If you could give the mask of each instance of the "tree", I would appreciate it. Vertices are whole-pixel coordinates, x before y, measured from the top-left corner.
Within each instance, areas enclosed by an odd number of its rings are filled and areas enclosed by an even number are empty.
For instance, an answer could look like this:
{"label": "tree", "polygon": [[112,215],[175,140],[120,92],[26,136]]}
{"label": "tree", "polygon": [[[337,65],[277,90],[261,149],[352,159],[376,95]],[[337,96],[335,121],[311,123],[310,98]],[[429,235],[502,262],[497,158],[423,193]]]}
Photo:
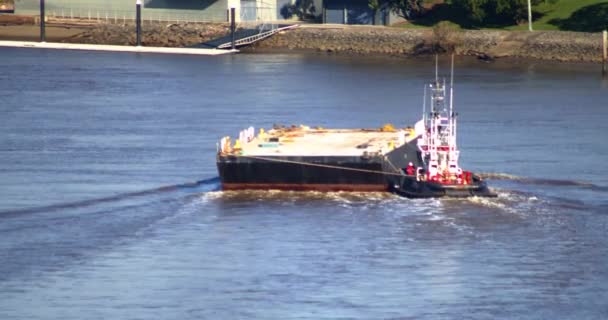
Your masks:
{"label": "tree", "polygon": [[311,20],[315,19],[316,15],[316,8],[313,0],[297,0],[292,4],[285,5],[281,8],[280,13],[285,19],[290,18],[295,14],[299,19],[304,20],[311,19]]}
{"label": "tree", "polygon": [[382,5],[381,0],[369,0],[368,7],[373,10],[372,23],[374,25],[376,25],[376,18],[377,12],[381,9]]}
{"label": "tree", "polygon": [[423,10],[423,0],[392,0],[388,2],[391,10],[400,16],[406,19],[411,19],[421,14]]}
{"label": "tree", "polygon": [[400,16],[406,19],[411,19],[418,15],[422,12],[423,6],[423,0],[369,0],[369,7],[375,12],[385,7]]}

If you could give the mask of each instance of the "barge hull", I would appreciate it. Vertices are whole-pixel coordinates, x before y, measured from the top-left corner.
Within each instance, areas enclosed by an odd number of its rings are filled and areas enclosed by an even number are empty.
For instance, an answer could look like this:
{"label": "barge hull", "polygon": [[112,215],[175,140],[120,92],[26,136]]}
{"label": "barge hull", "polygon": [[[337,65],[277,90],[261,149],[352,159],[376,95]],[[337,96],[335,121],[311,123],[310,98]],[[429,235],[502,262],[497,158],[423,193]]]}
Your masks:
{"label": "barge hull", "polygon": [[275,157],[264,160],[230,156],[226,157],[219,157],[217,164],[221,179],[223,190],[244,190],[249,189],[266,190],[273,189],[277,190],[320,191],[388,191],[387,177],[383,172],[383,162],[379,159],[366,159],[359,157]]}
{"label": "barge hull", "polygon": [[222,188],[224,190],[275,190],[298,191],[318,191],[329,192],[338,191],[361,192],[385,192],[389,191],[387,185],[371,184],[301,184],[271,183],[267,184],[257,183],[223,183]]}

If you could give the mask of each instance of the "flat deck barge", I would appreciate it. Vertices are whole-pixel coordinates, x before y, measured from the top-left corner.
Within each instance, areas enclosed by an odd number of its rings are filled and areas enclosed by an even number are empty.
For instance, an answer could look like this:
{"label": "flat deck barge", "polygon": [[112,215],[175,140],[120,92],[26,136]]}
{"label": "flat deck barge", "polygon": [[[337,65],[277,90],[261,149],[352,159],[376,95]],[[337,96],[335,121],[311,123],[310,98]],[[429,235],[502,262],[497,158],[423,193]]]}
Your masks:
{"label": "flat deck barge", "polygon": [[389,126],[378,129],[328,129],[299,126],[297,127],[279,127],[266,131],[262,129],[259,134],[252,134],[253,128],[243,130],[234,144],[226,136],[218,147],[217,164],[224,190],[257,189],[344,191],[386,191],[390,189],[391,180],[402,175],[402,170],[408,161],[417,161],[416,147],[410,143],[416,139],[416,132],[413,128],[395,129]]}

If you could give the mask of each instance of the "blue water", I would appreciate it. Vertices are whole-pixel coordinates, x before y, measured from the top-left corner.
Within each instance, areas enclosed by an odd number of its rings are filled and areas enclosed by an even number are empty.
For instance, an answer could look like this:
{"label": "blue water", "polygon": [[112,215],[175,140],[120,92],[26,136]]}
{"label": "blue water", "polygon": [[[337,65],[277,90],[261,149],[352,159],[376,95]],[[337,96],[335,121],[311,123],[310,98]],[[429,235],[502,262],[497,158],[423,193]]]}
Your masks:
{"label": "blue water", "polygon": [[0,319],[453,319],[603,319],[608,318],[608,143],[608,82],[602,81],[597,65],[504,60],[489,64],[465,59],[457,62],[455,103],[460,115],[459,138],[464,168],[485,174],[500,196],[496,199],[440,200],[410,200],[380,193],[220,192],[215,163],[217,139],[250,126],[269,128],[273,124],[303,124],[330,127],[379,127],[388,122],[401,126],[413,124],[421,115],[423,85],[433,76],[433,59],[364,58],[309,54],[244,54],[220,57],[201,57],[0,49]]}

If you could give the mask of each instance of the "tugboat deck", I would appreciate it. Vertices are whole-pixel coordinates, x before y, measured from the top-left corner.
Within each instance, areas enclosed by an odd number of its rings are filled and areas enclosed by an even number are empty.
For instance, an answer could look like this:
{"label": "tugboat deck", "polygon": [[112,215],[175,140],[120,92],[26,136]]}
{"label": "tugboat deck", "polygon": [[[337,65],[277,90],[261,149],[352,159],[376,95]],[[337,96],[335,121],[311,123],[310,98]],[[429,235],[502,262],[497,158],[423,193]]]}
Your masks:
{"label": "tugboat deck", "polygon": [[386,154],[394,148],[411,141],[415,136],[413,130],[407,129],[392,131],[384,131],[380,129],[316,129],[305,127],[291,128],[272,129],[264,134],[255,136],[252,140],[241,145],[242,154],[249,156],[300,156],[304,157],[311,156],[360,156],[366,153],[371,154]]}

